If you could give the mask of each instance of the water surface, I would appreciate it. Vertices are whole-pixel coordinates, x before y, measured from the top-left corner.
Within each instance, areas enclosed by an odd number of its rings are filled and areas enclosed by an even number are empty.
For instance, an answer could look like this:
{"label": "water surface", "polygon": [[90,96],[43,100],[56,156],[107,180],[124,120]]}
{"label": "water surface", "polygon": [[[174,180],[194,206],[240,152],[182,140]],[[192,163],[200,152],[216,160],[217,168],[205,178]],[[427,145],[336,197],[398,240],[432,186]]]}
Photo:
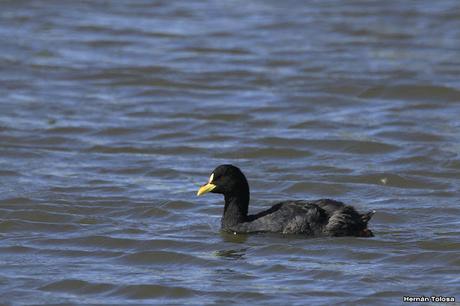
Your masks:
{"label": "water surface", "polygon": [[[88,304],[171,304],[210,305],[401,304],[403,296],[438,295],[460,297],[460,206],[460,6],[458,1],[322,1],[314,2],[236,1],[107,1],[1,1],[0,10],[0,302],[13,305]],[[263,210],[278,200],[332,198],[354,205],[361,211],[377,210],[370,224],[376,238],[332,238],[308,239],[275,235],[230,235],[219,232],[223,198],[213,195],[197,198],[194,194],[217,164],[234,163],[244,170],[251,186],[251,212]]]}

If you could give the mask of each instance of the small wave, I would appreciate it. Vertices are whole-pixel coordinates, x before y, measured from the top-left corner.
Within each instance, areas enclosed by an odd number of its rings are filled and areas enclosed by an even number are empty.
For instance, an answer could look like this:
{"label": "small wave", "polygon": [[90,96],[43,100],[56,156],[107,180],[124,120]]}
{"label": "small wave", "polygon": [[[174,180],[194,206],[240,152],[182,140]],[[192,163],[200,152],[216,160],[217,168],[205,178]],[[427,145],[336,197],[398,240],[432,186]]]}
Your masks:
{"label": "small wave", "polygon": [[68,135],[75,134],[81,135],[87,133],[88,133],[92,130],[90,128],[79,126],[62,126],[58,127],[54,127],[46,129],[45,132],[51,134],[64,134]]}
{"label": "small wave", "polygon": [[413,189],[444,189],[446,185],[426,178],[404,175],[384,173],[375,173],[373,174],[367,174],[352,176],[351,175],[339,176],[338,175],[329,177],[329,181],[330,180],[343,183],[352,183],[369,184],[382,185],[390,187]]}
{"label": "small wave", "polygon": [[224,152],[216,153],[214,157],[223,158],[296,158],[307,157],[311,155],[311,153],[305,150],[282,148],[244,148],[237,151]]}
{"label": "small wave", "polygon": [[460,99],[460,91],[450,87],[430,85],[403,85],[381,86],[377,86],[370,88],[361,94],[360,97],[367,98],[382,98],[386,99],[409,100],[436,100],[456,102]]}
{"label": "small wave", "polygon": [[182,146],[172,147],[145,147],[123,146],[105,146],[97,145],[93,146],[86,150],[88,152],[111,154],[133,154],[158,155],[183,154],[200,154],[204,151],[195,147]]}
{"label": "small wave", "polygon": [[175,266],[186,265],[211,266],[214,264],[211,260],[207,259],[200,258],[192,255],[181,253],[169,251],[142,251],[140,252],[136,252],[132,254],[127,255],[123,255],[120,260],[126,263],[140,265],[171,265]]}
{"label": "small wave", "polygon": [[151,299],[163,297],[178,298],[189,298],[195,295],[199,294],[199,292],[188,288],[177,286],[171,286],[151,284],[139,284],[135,285],[130,285],[122,286],[113,292],[113,295],[117,295],[122,296],[126,298],[133,299]]}
{"label": "small wave", "polygon": [[318,182],[299,182],[301,183],[296,183],[283,190],[284,192],[289,193],[312,193],[314,194],[328,197],[333,196],[342,196],[351,189],[345,185],[341,184],[333,184],[325,182],[324,183]]}
{"label": "small wave", "polygon": [[75,279],[65,279],[61,280],[52,282],[40,287],[39,290],[45,291],[56,292],[62,292],[84,294],[99,294],[108,292],[114,290],[117,286],[107,283],[100,283],[88,282],[83,280]]}
{"label": "small wave", "polygon": [[79,230],[79,226],[74,224],[55,223],[43,222],[39,222],[19,220],[5,220],[0,222],[0,232],[4,233],[11,232],[9,233],[30,232],[49,232],[53,233],[58,232],[74,232]]}
{"label": "small wave", "polygon": [[94,133],[93,135],[98,136],[114,136],[116,137],[124,135],[128,135],[141,132],[143,130],[142,128],[130,127],[111,127],[109,128],[105,128]]}

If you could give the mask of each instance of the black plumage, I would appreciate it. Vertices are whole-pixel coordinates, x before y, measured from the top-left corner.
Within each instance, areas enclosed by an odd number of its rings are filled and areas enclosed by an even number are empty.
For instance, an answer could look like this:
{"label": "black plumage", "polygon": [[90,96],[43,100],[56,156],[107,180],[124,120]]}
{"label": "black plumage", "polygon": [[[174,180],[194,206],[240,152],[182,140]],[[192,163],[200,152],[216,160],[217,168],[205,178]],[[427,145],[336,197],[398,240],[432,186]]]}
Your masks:
{"label": "black plumage", "polygon": [[284,201],[276,204],[267,210],[248,216],[248,208],[250,197],[249,186],[246,178],[239,168],[232,165],[220,165],[212,173],[208,183],[202,186],[198,191],[198,195],[209,192],[223,194],[225,199],[224,212],[221,221],[222,230],[239,233],[272,232],[287,234],[300,234],[311,237],[324,236],[349,236],[372,237],[373,233],[367,228],[367,224],[374,212],[363,214],[358,213],[353,207],[340,202],[328,199],[323,199],[312,201]]}

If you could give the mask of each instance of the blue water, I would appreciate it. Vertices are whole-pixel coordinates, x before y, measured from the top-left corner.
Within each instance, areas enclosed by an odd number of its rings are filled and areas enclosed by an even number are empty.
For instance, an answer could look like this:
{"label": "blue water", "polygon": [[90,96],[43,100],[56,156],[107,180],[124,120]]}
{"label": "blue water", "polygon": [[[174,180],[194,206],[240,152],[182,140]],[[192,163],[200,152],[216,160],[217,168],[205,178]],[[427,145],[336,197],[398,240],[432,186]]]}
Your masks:
{"label": "blue water", "polygon": [[[353,1],[289,2],[253,1],[137,1],[123,2],[1,1],[0,14],[0,303],[8,305],[98,304],[119,305],[161,304],[220,305],[240,304],[323,305],[400,305],[404,296],[440,295],[460,299],[460,241],[458,200],[460,188],[460,4],[456,1]],[[332,198],[354,205],[360,211],[377,210],[369,225],[375,238],[324,238],[314,239],[277,235],[231,235],[219,232],[224,200],[219,195],[195,196],[198,186],[206,182],[212,170],[221,163],[237,164],[245,173],[251,187],[250,212],[263,211],[278,200]]]}

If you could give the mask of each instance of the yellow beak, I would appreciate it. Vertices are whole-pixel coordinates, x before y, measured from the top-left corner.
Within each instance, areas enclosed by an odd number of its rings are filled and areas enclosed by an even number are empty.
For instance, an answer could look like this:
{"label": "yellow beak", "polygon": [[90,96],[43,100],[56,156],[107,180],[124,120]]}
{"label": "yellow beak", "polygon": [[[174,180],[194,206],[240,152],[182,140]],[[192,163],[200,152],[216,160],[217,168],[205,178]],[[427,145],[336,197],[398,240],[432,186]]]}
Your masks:
{"label": "yellow beak", "polygon": [[211,191],[215,188],[216,188],[216,185],[215,185],[211,183],[208,183],[200,187],[197,193],[197,196],[199,196],[203,194],[207,193]]}

